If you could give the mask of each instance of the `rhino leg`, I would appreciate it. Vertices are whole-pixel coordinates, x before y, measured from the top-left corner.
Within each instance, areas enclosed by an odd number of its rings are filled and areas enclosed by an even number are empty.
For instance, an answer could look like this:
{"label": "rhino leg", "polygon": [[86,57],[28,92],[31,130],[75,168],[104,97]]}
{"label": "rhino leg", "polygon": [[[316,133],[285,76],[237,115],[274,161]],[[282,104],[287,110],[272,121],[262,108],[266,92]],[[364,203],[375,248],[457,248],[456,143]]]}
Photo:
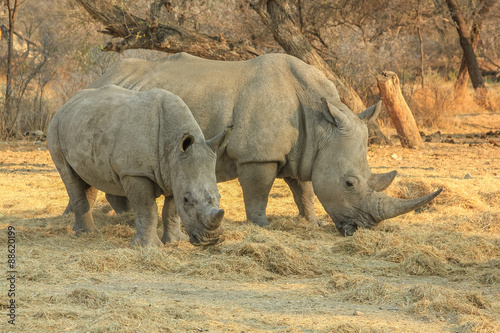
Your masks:
{"label": "rhino leg", "polygon": [[130,211],[131,208],[128,200],[127,197],[122,196],[118,196],[106,193],[105,195],[106,199],[117,214],[120,214],[124,212]]}
{"label": "rhino leg", "polygon": [[277,174],[277,163],[247,163],[239,166],[238,169],[238,177],[243,193],[247,219],[248,220],[259,226],[267,226],[269,223],[266,214],[266,209],[268,201],[268,197],[272,186]]}
{"label": "rhino leg", "polygon": [[64,215],[68,214],[72,212],[71,203],[70,205],[69,201],[63,213],[63,215]]}
{"label": "rhino leg", "polygon": [[164,229],[162,240],[163,243],[180,241],[188,239],[188,236],[183,233],[180,228],[181,220],[177,213],[173,196],[166,196],[164,202],[162,213],[162,217]]}
{"label": "rhino leg", "polygon": [[318,218],[315,213],[314,207],[315,199],[315,195],[313,189],[312,182],[303,182],[299,180],[291,178],[283,178],[288,185],[292,192],[294,200],[299,210],[299,216],[304,217],[307,221],[319,226],[324,225]]}
{"label": "rhino leg", "polygon": [[145,246],[162,246],[163,244],[159,238],[157,233],[158,213],[158,208],[156,203],[155,184],[149,179],[142,177],[123,177],[122,183],[130,203],[134,212],[136,229],[137,231],[136,235],[130,245]]}
{"label": "rhino leg", "polygon": [[[105,196],[107,200],[110,204],[114,211],[118,214],[129,211],[131,208],[127,198],[128,197],[118,196],[106,193]],[[69,214],[69,213],[73,211],[70,203],[69,202],[63,213],[63,215]]]}
{"label": "rhino leg", "polygon": [[66,162],[62,156],[63,155],[55,155],[55,161],[70,199],[66,210],[73,211],[75,214],[75,224],[73,228],[75,232],[76,236],[78,236],[83,232],[90,232],[97,231],[93,219],[92,210],[97,194],[97,189],[90,186],[77,174],[74,171]]}
{"label": "rhino leg", "polygon": [[89,186],[80,179],[78,181],[70,185],[68,189],[68,192],[70,196],[70,201],[69,205],[75,214],[75,224],[73,228],[75,232],[76,236],[78,236],[83,232],[92,232],[97,230],[93,221],[92,210],[97,194],[97,189]]}
{"label": "rhino leg", "polygon": [[97,190],[86,183],[74,170],[69,164],[65,158],[59,143],[58,133],[53,131],[52,135],[50,135],[48,144],[52,158],[57,169],[65,186],[70,199],[67,207],[65,213],[72,211],[75,213],[75,224],[73,230],[75,230],[77,236],[82,232],[91,232],[96,230],[92,215],[92,210],[97,194]]}

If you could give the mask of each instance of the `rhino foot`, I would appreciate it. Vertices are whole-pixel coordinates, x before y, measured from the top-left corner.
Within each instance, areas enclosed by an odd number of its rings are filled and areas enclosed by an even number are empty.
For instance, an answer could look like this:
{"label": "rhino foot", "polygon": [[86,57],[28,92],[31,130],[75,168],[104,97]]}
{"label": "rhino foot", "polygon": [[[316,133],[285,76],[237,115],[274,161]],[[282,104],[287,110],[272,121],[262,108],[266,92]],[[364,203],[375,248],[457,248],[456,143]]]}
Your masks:
{"label": "rhino foot", "polygon": [[252,223],[258,225],[256,226],[264,227],[269,225],[269,222],[266,216],[257,216],[255,217],[249,218],[248,220],[252,222]]}
{"label": "rhino foot", "polygon": [[97,228],[83,229],[75,229],[75,226],[73,229],[75,232],[75,236],[78,237],[82,235],[84,233],[92,233],[97,232]]}
{"label": "rhino foot", "polygon": [[94,232],[98,231],[93,221],[93,219],[90,211],[88,212],[82,216],[83,215],[75,215],[75,224],[73,228],[77,237],[83,233],[90,232]]}
{"label": "rhino foot", "polygon": [[158,246],[156,247],[161,247],[164,245],[157,235],[154,235],[150,237],[139,237],[137,234],[132,241],[130,245],[130,246],[151,247]]}
{"label": "rhino foot", "polygon": [[172,233],[164,234],[161,240],[164,244],[187,240],[189,237],[182,232],[180,231],[177,233]]}
{"label": "rhino foot", "polygon": [[324,224],[319,218],[314,215],[313,217],[305,217],[306,221],[310,223],[314,226],[318,226],[320,227],[324,225]]}

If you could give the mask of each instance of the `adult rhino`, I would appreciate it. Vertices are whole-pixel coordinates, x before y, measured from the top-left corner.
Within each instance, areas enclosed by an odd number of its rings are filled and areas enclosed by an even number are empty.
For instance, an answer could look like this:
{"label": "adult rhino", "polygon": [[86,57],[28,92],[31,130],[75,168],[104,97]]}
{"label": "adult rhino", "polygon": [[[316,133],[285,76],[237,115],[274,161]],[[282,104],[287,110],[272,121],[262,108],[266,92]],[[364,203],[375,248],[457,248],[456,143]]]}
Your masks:
{"label": "adult rhino", "polygon": [[[173,209],[168,205],[174,205],[180,216],[193,244],[206,244],[215,242],[223,230],[220,225],[225,211],[218,208],[220,198],[215,177],[216,149],[221,148],[225,134],[221,134],[207,141],[187,106],[179,97],[161,89],[138,92],[110,85],[97,89],[82,90],[73,97],[55,114],[48,129],[47,142],[50,153],[69,194],[71,207],[75,214],[74,230],[78,233],[95,230],[91,211],[98,189],[115,196],[126,196],[134,211],[137,233],[131,244],[142,246],[163,245],[157,234],[158,210],[155,199],[162,193],[165,197],[165,209]],[[176,225],[167,229],[166,237],[170,240],[187,239]]]}
{"label": "adult rhino", "polygon": [[341,233],[345,235],[352,235],[358,227],[371,227],[383,220],[411,211],[433,199],[441,191],[413,200],[396,199],[379,192],[385,189],[394,179],[396,172],[377,175],[371,173],[366,156],[368,134],[366,123],[376,117],[380,108],[371,107],[357,116],[341,102],[335,86],[317,69],[292,56],[281,54],[267,54],[247,61],[229,62],[202,59],[185,53],[180,53],[152,61],[129,59],[118,62],[88,87],[94,88],[112,83],[129,89],[144,90],[159,87],[173,92],[181,97],[189,107],[206,137],[211,138],[228,126],[234,127],[225,152],[218,155],[216,173],[219,182],[238,178],[243,191],[247,219],[261,226],[268,225],[266,210],[269,193],[275,177],[284,178],[291,189],[300,214],[310,221],[319,222],[314,212],[315,193]]}

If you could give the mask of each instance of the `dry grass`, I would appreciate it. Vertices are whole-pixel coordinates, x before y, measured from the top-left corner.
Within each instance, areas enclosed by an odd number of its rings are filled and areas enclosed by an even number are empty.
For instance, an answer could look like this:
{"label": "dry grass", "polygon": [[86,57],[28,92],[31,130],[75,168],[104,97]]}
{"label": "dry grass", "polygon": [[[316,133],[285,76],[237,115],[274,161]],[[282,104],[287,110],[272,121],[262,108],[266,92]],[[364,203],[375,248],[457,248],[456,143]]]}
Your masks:
{"label": "dry grass", "polygon": [[[404,89],[404,93],[408,104],[414,116],[419,128],[426,131],[449,130],[462,132],[460,127],[467,127],[462,129],[467,131],[472,129],[477,130],[483,126],[489,127],[483,123],[470,124],[469,121],[462,121],[460,116],[473,114],[478,115],[487,115],[492,112],[494,113],[500,111],[500,91],[498,83],[493,83],[488,86],[488,100],[491,108],[487,110],[475,102],[475,93],[473,88],[469,85],[465,95],[458,98],[454,97],[454,82],[448,81],[443,81],[442,76],[430,74],[426,79],[426,85],[423,89],[420,85],[407,85]],[[383,119],[387,122],[387,114]]]}
{"label": "dry grass", "polygon": [[[72,216],[60,216],[67,202],[67,196],[45,148],[31,143],[13,143],[0,145],[0,244],[7,244],[6,228],[10,225],[16,226],[17,294],[18,313],[16,331],[125,332],[400,332],[498,332],[500,328],[500,149],[486,141],[472,144],[427,143],[424,151],[406,150],[398,146],[369,148],[369,161],[375,172],[399,171],[398,178],[386,192],[399,198],[413,198],[443,187],[443,193],[430,204],[412,213],[386,221],[373,230],[360,230],[352,237],[340,237],[324,211],[317,203],[317,214],[327,225],[315,228],[296,216],[296,209],[285,183],[279,180],[274,184],[268,207],[271,225],[261,229],[245,221],[241,189],[236,181],[220,184],[221,206],[226,210],[224,242],[212,247],[197,248],[184,241],[153,249],[132,248],[128,246],[135,233],[132,213],[113,216],[101,193],[98,198],[94,216],[99,232],[75,238],[71,229]],[[6,314],[7,297],[0,298],[1,313]],[[500,127],[490,122],[483,125]]]}

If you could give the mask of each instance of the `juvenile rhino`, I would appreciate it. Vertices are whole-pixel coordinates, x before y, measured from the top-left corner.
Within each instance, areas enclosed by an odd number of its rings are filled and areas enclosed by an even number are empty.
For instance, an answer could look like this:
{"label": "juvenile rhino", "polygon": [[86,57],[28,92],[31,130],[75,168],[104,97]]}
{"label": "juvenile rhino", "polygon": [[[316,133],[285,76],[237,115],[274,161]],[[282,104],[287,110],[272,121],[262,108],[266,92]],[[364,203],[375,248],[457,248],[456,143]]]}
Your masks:
{"label": "juvenile rhino", "polygon": [[179,219],[172,219],[166,212],[179,214],[192,244],[205,244],[215,242],[223,230],[220,225],[225,211],[218,208],[220,195],[217,188],[215,175],[216,149],[222,148],[225,134],[220,134],[207,142],[187,106],[178,96],[161,89],[138,92],[111,85],[97,89],[88,89],[79,92],[56,113],[49,126],[47,140],[49,151],[69,194],[71,207],[75,214],[75,224],[74,229],[77,233],[95,230],[91,209],[98,189],[115,196],[127,196],[134,213],[137,233],[131,244],[143,246],[163,245],[157,234],[158,210],[155,199],[162,193],[165,197],[163,220],[166,226],[165,241],[173,241],[187,238],[180,230]]}
{"label": "juvenile rhino", "polygon": [[310,221],[319,222],[314,213],[314,192],[341,233],[351,236],[358,227],[371,227],[383,220],[411,211],[434,198],[441,191],[413,200],[396,199],[379,192],[389,186],[397,172],[377,175],[371,173],[366,156],[368,134],[366,123],[377,116],[376,108],[372,107],[357,116],[341,102],[335,86],[317,69],[292,56],[281,54],[268,54],[246,61],[229,62],[203,59],[182,53],[151,61],[132,59],[122,60],[109,69],[104,75],[92,83],[89,87],[98,87],[111,83],[135,90],[143,90],[159,87],[169,90],[180,96],[189,107],[206,137],[213,137],[229,125],[233,125],[233,130],[225,152],[218,155],[216,170],[218,182],[238,178],[242,187],[247,217],[251,221],[261,226],[267,225],[266,208],[269,193],[275,177],[284,178],[291,189],[300,214]]}

